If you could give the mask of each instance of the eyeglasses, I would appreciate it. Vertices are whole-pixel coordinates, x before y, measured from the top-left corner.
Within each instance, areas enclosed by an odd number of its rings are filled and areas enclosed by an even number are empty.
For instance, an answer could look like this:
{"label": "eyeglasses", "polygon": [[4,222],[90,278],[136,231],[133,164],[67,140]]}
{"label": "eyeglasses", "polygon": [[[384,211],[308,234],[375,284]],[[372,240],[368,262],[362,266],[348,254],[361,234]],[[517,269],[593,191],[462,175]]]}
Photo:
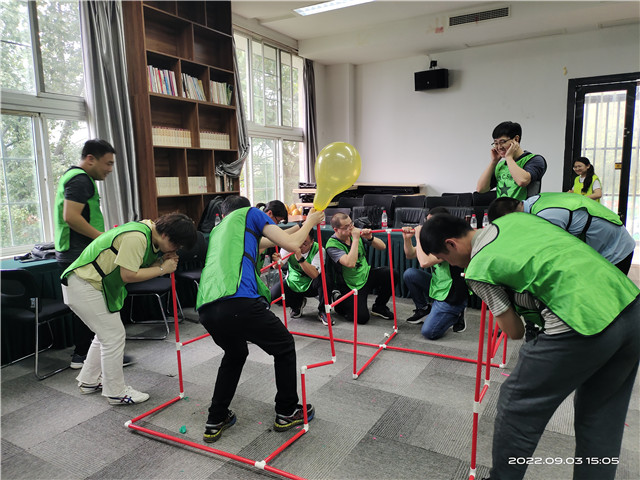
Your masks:
{"label": "eyeglasses", "polygon": [[340,227],[339,228],[339,229],[344,230],[348,230],[350,228],[354,226],[354,224],[352,220],[349,224],[343,225]]}
{"label": "eyeglasses", "polygon": [[507,143],[508,142],[512,140],[512,138],[508,138],[510,139],[506,139],[496,140],[490,144],[491,146],[495,148],[497,147],[501,147]]}

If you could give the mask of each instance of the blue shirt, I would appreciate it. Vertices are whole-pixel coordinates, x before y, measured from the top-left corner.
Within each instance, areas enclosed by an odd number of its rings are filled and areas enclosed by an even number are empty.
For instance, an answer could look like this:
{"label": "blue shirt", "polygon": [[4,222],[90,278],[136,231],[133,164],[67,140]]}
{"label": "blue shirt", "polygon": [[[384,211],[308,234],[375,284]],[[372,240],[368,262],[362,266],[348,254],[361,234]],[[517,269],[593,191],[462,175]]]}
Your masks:
{"label": "blue shirt", "polygon": [[[256,208],[250,208],[247,214],[246,221],[246,227],[257,234],[258,238],[245,230],[244,240],[245,252],[250,258],[255,260],[258,249],[258,243],[262,235],[262,231],[267,224],[275,225],[274,221],[265,213],[261,210]],[[239,288],[235,294],[227,298],[257,298],[261,295],[258,294],[255,273],[255,268],[252,262],[247,256],[243,256],[242,275]],[[258,261],[258,265],[261,267],[262,263]]]}

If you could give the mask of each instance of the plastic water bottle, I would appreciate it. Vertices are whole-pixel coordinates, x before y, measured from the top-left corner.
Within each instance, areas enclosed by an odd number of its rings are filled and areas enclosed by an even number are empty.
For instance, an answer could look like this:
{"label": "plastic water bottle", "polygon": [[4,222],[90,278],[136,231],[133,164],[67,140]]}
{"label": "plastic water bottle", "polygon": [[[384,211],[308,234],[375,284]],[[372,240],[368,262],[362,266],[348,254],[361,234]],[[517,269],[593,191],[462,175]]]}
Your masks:
{"label": "plastic water bottle", "polygon": [[488,218],[488,214],[489,213],[485,212],[483,217],[482,228],[486,228],[490,223]]}
{"label": "plastic water bottle", "polygon": [[388,217],[385,209],[383,212],[381,218],[381,227],[385,229],[387,228],[388,224]]}
{"label": "plastic water bottle", "polygon": [[216,213],[214,223],[214,227],[218,225],[219,225],[220,221],[221,223],[221,219],[218,213],[217,215]]}
{"label": "plastic water bottle", "polygon": [[470,225],[472,229],[477,229],[477,219],[475,214],[472,214],[471,220],[470,221]]}

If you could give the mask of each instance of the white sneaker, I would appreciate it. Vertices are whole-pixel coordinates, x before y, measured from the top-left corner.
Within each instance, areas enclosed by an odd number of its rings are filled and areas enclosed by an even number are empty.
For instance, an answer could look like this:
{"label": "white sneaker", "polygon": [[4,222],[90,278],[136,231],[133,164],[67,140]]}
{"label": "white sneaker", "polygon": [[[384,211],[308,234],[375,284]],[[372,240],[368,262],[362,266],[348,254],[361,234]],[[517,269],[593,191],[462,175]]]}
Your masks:
{"label": "white sneaker", "polygon": [[98,383],[93,384],[79,383],[78,387],[82,395],[95,393],[102,390],[102,383],[98,382]]}
{"label": "white sneaker", "polygon": [[113,396],[107,397],[110,404],[115,405],[129,405],[134,404],[141,403],[149,399],[149,394],[137,391],[130,386],[127,386],[122,394],[118,396]]}

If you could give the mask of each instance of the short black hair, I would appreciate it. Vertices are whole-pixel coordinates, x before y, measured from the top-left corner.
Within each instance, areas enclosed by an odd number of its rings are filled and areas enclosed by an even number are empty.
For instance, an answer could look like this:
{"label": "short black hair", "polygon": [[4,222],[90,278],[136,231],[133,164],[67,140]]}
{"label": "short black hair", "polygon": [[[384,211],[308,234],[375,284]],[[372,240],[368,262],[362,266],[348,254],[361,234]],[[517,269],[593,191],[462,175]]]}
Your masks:
{"label": "short black hair", "polygon": [[288,213],[287,208],[283,202],[279,200],[272,200],[266,204],[262,203],[257,204],[255,208],[262,208],[264,212],[271,211],[274,217],[279,217],[283,218],[285,223],[288,223]]}
{"label": "short black hair", "polygon": [[451,238],[462,238],[472,229],[464,219],[445,213],[439,213],[434,215],[424,223],[420,233],[420,244],[423,251],[428,254],[434,254],[441,253],[447,250],[445,244],[446,239]]}
{"label": "short black hair", "polygon": [[508,197],[500,197],[493,200],[489,206],[488,211],[488,218],[491,223],[496,219],[501,217],[507,214],[512,213],[516,211],[521,201],[514,198]]}
{"label": "short black hair", "polygon": [[193,248],[197,240],[197,233],[195,224],[191,218],[181,213],[176,212],[163,215],[155,221],[155,228],[158,233],[162,235],[166,235],[171,242],[179,248],[183,248],[189,250]]}
{"label": "short black hair", "polygon": [[104,140],[98,139],[92,139],[85,142],[81,154],[81,158],[84,159],[89,155],[91,155],[96,158],[100,158],[108,153],[117,154],[114,148],[111,144]]}
{"label": "short black hair", "polygon": [[331,218],[330,222],[331,226],[333,229],[337,229],[341,227],[342,221],[349,217],[349,216],[342,212],[336,212]]}
{"label": "short black hair", "polygon": [[514,138],[515,136],[519,136],[521,141],[522,137],[522,129],[521,125],[515,122],[505,121],[496,126],[493,131],[492,136],[493,139],[498,139],[503,136],[506,136],[510,138]]}
{"label": "short black hair", "polygon": [[220,207],[221,213],[223,217],[234,211],[241,208],[246,207],[250,207],[251,203],[247,197],[235,195],[231,195],[226,197],[223,201]]}

